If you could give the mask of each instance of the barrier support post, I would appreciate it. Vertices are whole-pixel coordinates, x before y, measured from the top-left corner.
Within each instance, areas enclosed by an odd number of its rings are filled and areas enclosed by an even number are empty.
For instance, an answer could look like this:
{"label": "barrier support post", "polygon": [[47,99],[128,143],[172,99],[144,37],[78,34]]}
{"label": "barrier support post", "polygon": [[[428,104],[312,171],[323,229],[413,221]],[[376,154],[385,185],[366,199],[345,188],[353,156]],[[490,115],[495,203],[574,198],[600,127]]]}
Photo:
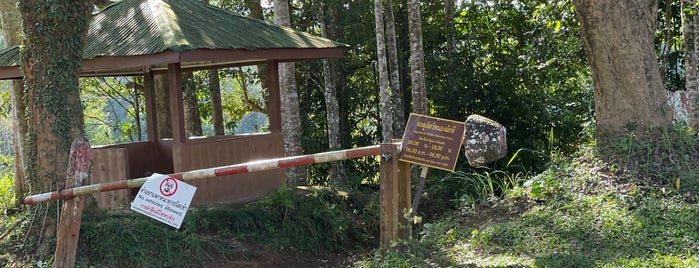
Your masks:
{"label": "barrier support post", "polygon": [[410,164],[399,160],[399,146],[394,143],[385,143],[380,145],[381,150],[380,179],[380,241],[381,247],[388,247],[393,242],[402,237],[408,237],[409,233],[406,214],[408,215],[410,208]]}
{"label": "barrier support post", "polygon": [[[55,253],[55,267],[74,267],[76,254],[77,245],[81,223],[81,219],[85,202],[85,196],[77,196],[63,202],[57,234],[57,241]],[[86,138],[78,138],[73,142],[71,147],[65,187],[69,188],[82,186],[86,181],[89,175],[90,157],[90,144]]]}

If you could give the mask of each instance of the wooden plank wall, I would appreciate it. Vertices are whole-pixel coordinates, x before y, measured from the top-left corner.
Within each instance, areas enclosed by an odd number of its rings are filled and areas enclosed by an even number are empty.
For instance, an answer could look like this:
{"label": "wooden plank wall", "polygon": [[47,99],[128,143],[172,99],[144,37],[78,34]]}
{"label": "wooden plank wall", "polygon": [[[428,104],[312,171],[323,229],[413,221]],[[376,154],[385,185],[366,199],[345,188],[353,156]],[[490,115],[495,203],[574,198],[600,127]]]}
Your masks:
{"label": "wooden plank wall", "polygon": [[[93,148],[91,154],[92,166],[89,179],[91,184],[96,184],[129,179],[129,164],[127,148]],[[127,209],[130,201],[130,191],[127,189],[114,191],[97,193],[93,194],[99,208],[115,210]]]}
{"label": "wooden plank wall", "polygon": [[[178,172],[229,165],[273,158],[283,157],[284,153],[283,144],[283,138],[281,132],[255,135],[243,136],[233,136],[226,139],[216,138],[193,139],[184,144],[173,144],[173,154],[174,172]],[[238,204],[258,200],[285,183],[284,169],[273,170],[199,180],[190,182],[197,187],[197,189],[192,205],[215,204]]]}

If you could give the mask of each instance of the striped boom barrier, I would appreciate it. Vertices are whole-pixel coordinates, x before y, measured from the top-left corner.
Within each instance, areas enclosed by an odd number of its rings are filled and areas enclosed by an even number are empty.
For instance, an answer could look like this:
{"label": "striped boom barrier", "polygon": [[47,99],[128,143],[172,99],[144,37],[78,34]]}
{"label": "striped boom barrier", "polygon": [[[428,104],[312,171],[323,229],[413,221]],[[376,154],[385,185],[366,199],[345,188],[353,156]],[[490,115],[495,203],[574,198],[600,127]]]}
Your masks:
{"label": "striped boom barrier", "polygon": [[[180,180],[187,181],[231,175],[298,166],[312,164],[344,160],[369,156],[380,155],[380,145],[326,152],[308,155],[296,156],[256,161],[219,167],[176,173],[167,175]],[[133,188],[137,188],[143,185],[149,177],[98,184],[82,186],[58,191],[29,196],[24,199],[23,204],[30,205],[60,199],[66,199],[98,192],[103,192]]]}

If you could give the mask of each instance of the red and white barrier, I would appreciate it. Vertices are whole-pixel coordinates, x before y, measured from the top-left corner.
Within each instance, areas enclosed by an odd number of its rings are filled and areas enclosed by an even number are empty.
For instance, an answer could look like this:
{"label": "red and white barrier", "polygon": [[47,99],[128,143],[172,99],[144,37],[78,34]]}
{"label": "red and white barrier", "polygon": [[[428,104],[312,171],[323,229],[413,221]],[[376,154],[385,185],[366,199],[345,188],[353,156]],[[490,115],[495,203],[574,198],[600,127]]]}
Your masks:
{"label": "red and white barrier", "polygon": [[[380,153],[380,145],[372,146],[306,155],[256,161],[213,168],[203,169],[171,174],[167,175],[185,181],[217,177],[238,174],[268,170],[304,165],[351,159],[356,158],[379,155]],[[28,205],[54,200],[64,199],[91,194],[91,193],[111,191],[132,188],[137,188],[143,185],[148,177],[83,186],[52,192],[29,196],[24,199],[23,204]]]}

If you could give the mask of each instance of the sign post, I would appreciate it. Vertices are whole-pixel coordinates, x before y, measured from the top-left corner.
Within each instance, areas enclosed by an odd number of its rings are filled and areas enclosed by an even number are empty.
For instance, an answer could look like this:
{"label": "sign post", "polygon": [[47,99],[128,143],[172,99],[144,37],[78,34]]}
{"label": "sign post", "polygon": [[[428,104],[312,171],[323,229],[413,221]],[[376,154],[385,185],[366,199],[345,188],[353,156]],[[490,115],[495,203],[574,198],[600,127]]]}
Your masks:
{"label": "sign post", "polygon": [[[56,238],[55,261],[55,267],[74,267],[78,240],[81,226],[81,222],[85,201],[84,197],[80,196],[71,199],[67,199],[63,204]],[[80,186],[87,180],[90,167],[90,157],[91,149],[88,139],[81,137],[74,140],[71,147],[69,158],[69,166],[67,172],[66,187],[75,187]]]}
{"label": "sign post", "polygon": [[400,155],[400,160],[414,164],[454,172],[464,133],[464,123],[450,120],[411,113],[402,140],[402,147]]}
{"label": "sign post", "polygon": [[409,208],[411,199],[410,180],[410,163],[399,161],[398,157],[399,147],[397,143],[385,143],[381,145],[380,184],[380,244],[383,246],[389,246],[396,238],[408,236],[409,232],[407,219],[405,215]]}
{"label": "sign post", "polygon": [[[419,183],[416,190],[408,218],[408,227],[412,225],[424,186],[427,173],[430,168],[434,168],[453,172],[455,168],[462,142],[464,133],[464,123],[460,122],[417,114],[411,113],[406,126],[402,141],[402,147],[400,155],[400,160],[406,162],[422,166]],[[407,239],[409,235],[408,231],[400,237]]]}
{"label": "sign post", "polygon": [[193,197],[196,190],[196,187],[166,175],[158,174],[153,174],[143,185],[131,205],[131,209],[178,229],[179,229]]}

